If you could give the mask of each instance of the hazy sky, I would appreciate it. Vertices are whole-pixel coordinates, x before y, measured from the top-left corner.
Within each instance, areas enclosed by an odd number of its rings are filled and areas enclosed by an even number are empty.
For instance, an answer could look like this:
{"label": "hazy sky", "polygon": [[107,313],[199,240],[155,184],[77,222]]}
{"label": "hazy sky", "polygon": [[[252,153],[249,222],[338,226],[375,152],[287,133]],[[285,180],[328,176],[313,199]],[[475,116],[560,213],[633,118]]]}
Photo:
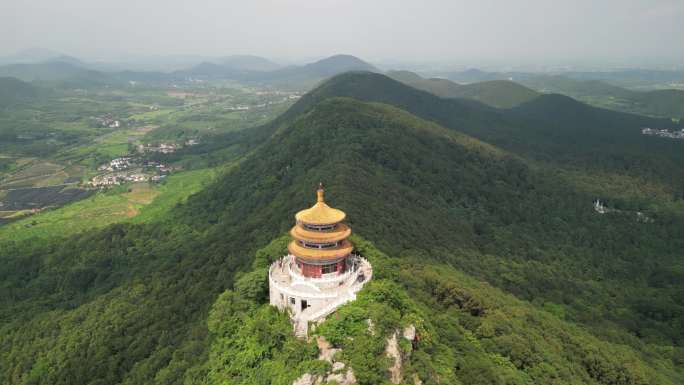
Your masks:
{"label": "hazy sky", "polygon": [[461,64],[494,63],[526,64],[603,63],[653,63],[674,64],[684,62],[684,0],[434,0],[412,1],[390,0],[85,0],[0,0],[0,56],[31,47],[47,48],[89,58],[108,58],[123,54],[203,54],[208,55],[253,54],[282,59],[305,59],[340,53],[354,54],[368,60],[451,62]]}

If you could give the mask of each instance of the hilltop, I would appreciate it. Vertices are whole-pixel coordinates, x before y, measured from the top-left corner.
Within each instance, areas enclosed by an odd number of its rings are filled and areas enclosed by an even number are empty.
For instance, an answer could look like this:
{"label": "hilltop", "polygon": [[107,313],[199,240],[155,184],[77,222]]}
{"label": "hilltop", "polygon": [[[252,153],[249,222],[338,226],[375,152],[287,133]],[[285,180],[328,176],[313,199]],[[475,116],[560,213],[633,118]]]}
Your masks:
{"label": "hilltop", "polygon": [[344,55],[334,55],[306,65],[301,68],[301,71],[311,73],[323,77],[328,77],[337,74],[350,71],[365,71],[378,72],[377,68],[370,64],[352,55]]}
{"label": "hilltop", "polygon": [[232,55],[224,57],[215,60],[220,64],[230,67],[237,70],[262,71],[270,71],[278,69],[280,66],[272,61],[263,57],[252,55]]}

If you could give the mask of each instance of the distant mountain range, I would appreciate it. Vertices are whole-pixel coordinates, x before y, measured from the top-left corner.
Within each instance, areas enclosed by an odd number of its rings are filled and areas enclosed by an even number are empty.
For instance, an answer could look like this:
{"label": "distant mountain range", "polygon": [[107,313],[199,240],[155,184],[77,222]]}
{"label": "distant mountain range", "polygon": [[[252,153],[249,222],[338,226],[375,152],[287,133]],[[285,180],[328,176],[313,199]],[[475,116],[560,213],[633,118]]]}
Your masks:
{"label": "distant mountain range", "polygon": [[[511,108],[533,99],[543,93],[560,93],[594,105],[615,110],[659,117],[684,118],[684,90],[663,90],[639,91],[622,87],[614,83],[633,83],[646,80],[657,81],[684,82],[684,72],[635,70],[619,72],[570,72],[559,75],[517,72],[487,72],[475,69],[465,71],[442,73],[439,78],[425,78],[418,74],[407,71],[388,71],[389,76],[413,87],[427,91],[442,97],[472,99],[497,108]],[[26,52],[4,60],[23,60],[27,62],[0,65],[0,77],[12,77],[29,82],[37,81],[77,88],[99,87],[104,85],[121,86],[131,82],[161,84],[189,80],[230,80],[246,83],[275,85],[282,88],[311,89],[322,80],[344,72],[357,71],[382,72],[371,64],[351,55],[335,55],[309,64],[283,67],[265,58],[249,55],[236,55],[217,58],[204,58],[192,56],[180,56],[175,58],[177,64],[184,63],[189,66],[185,69],[168,72],[157,71],[123,70],[116,65],[103,63],[87,63],[73,57],[49,51],[36,50]],[[52,55],[48,60],[34,61]]]}
{"label": "distant mountain range", "polygon": [[626,88],[615,84],[638,84],[650,78],[653,83],[647,83],[653,86],[657,81],[674,83],[681,82],[684,86],[684,72],[674,71],[656,71],[638,70],[618,72],[570,72],[557,75],[516,72],[485,72],[474,69],[465,71],[442,74],[450,80],[471,84],[496,81],[513,81],[541,93],[557,93],[573,97],[586,102],[610,109],[661,117],[684,118],[684,90],[673,89],[642,91]]}
{"label": "distant mountain range", "polygon": [[626,70],[581,72],[573,71],[564,71],[543,73],[537,72],[526,72],[514,71],[494,72],[484,71],[474,68],[461,71],[437,72],[436,75],[461,83],[468,83],[492,80],[511,80],[523,83],[529,78],[534,78],[538,76],[548,76],[561,75],[564,77],[576,80],[599,80],[608,82],[625,87],[633,87],[658,83],[664,84],[671,83],[684,82],[684,70],[658,70],[638,69]]}
{"label": "distant mountain range", "polygon": [[254,56],[231,56],[218,59],[212,62],[206,61],[185,70],[180,70],[169,73],[149,71],[105,71],[93,69],[91,65],[67,56],[60,56],[44,62],[11,64],[0,66],[0,76],[13,77],[25,81],[40,81],[65,83],[80,86],[111,84],[125,84],[129,81],[148,82],[172,82],[191,78],[199,80],[224,79],[246,82],[279,84],[283,86],[304,87],[311,87],[323,79],[346,71],[379,71],[374,66],[350,55],[336,55],[315,62],[300,66],[281,67],[266,59]]}
{"label": "distant mountain range", "polygon": [[350,55],[336,55],[315,62],[300,66],[290,66],[273,70],[255,70],[236,66],[234,62],[221,64],[204,62],[187,70],[173,72],[175,77],[192,77],[202,79],[229,79],[250,82],[264,82],[286,86],[310,87],[321,80],[340,73],[351,71],[367,71],[380,72],[374,66],[360,59]]}
{"label": "distant mountain range", "polygon": [[386,74],[394,79],[416,88],[430,92],[440,97],[455,98],[463,98],[476,100],[491,106],[499,108],[510,108],[531,100],[539,96],[540,93],[514,82],[505,80],[493,80],[467,84],[458,84],[447,79],[437,78],[426,79],[415,73],[407,71],[391,71]]}

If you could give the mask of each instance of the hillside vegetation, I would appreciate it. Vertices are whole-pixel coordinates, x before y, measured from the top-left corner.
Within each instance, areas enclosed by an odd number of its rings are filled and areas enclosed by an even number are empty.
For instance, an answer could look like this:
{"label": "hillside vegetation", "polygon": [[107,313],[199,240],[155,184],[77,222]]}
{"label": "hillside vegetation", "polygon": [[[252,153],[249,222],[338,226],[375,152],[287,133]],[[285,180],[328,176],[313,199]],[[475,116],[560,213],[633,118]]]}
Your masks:
{"label": "hillside vegetation", "polygon": [[[549,312],[543,311],[453,269],[424,260],[391,258],[360,237],[354,236],[355,250],[370,260],[374,267],[374,280],[364,287],[355,301],[342,307],[312,333],[324,337],[340,350],[334,358],[353,370],[359,384],[388,383],[391,359],[386,356],[385,348],[391,335],[413,326],[421,337],[416,344],[400,341],[402,361],[400,376],[408,382],[418,379],[425,384],[611,384],[669,383],[669,379],[660,372],[642,364],[640,356],[624,346],[604,342]],[[252,272],[239,277],[234,289],[223,292],[212,306],[208,321],[211,345],[207,365],[191,379],[196,380],[206,375],[211,384],[259,384],[264,376],[273,384],[290,384],[305,373],[320,375],[330,371],[330,363],[318,359],[315,343],[294,339],[288,318],[268,305],[266,271],[269,263],[284,253],[287,238],[283,236],[257,252]],[[666,361],[656,364],[668,366]]]}
{"label": "hillside vegetation", "polygon": [[472,136],[530,160],[551,164],[554,168],[596,170],[645,177],[668,185],[674,197],[684,196],[684,170],[684,153],[679,142],[645,137],[640,133],[642,127],[678,127],[668,119],[656,119],[592,107],[561,95],[543,95],[510,110],[495,110],[469,100],[441,98],[405,85],[380,74],[364,73],[350,73],[337,76],[305,96],[302,101],[293,107],[293,111],[299,111],[306,106],[326,98],[339,96],[350,97],[365,101],[386,103],[405,110],[422,118],[436,122],[443,126]]}
{"label": "hillside vegetation", "polygon": [[[288,384],[303,373],[327,370],[316,358],[315,346],[290,337],[286,317],[264,306],[265,266],[282,252],[282,239],[258,252],[292,226],[294,212],[312,203],[314,185],[323,180],[331,205],[345,210],[356,235],[357,249],[374,263],[376,281],[320,331],[345,351],[341,358],[356,371],[360,383],[373,384],[388,380],[381,341],[392,330],[413,322],[426,337],[407,361],[405,375],[416,374],[426,383],[501,384],[676,384],[684,382],[684,319],[682,250],[684,246],[684,215],[673,207],[680,199],[673,195],[644,202],[626,196],[616,202],[624,212],[600,215],[591,210],[595,194],[570,182],[557,159],[539,160],[556,152],[560,159],[590,166],[595,148],[616,157],[614,163],[589,169],[612,173],[625,168],[649,181],[662,177],[671,194],[682,169],[673,147],[638,140],[639,136],[605,137],[656,120],[594,109],[559,97],[539,98],[507,113],[467,100],[440,98],[376,74],[356,73],[336,77],[306,96],[270,125],[224,135],[202,150],[239,154],[241,160],[187,200],[144,223],[124,223],[73,235],[0,242],[0,382],[15,384],[132,384],[231,383]],[[658,171],[648,162],[633,171],[630,160],[654,150],[673,167]],[[377,322],[379,334],[371,338],[358,326],[369,317]],[[573,134],[573,126],[550,117],[572,118],[587,131]],[[637,208],[654,221],[641,223],[636,217]],[[347,337],[366,344],[347,343]]]}
{"label": "hillside vegetation", "polygon": [[10,105],[17,102],[35,97],[38,93],[36,89],[28,83],[12,77],[0,77],[0,108]]}

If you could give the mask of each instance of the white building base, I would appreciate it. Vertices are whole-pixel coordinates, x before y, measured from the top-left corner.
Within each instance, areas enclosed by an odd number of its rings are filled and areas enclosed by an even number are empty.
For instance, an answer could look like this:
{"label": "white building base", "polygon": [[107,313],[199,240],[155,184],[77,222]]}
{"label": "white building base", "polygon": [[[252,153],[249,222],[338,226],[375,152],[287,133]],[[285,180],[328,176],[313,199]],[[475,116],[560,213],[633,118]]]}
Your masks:
{"label": "white building base", "polygon": [[349,257],[349,270],[342,274],[332,273],[319,278],[311,278],[302,276],[297,268],[292,255],[287,255],[272,264],[269,270],[269,278],[270,304],[289,312],[295,329],[295,334],[300,337],[306,337],[308,332],[308,323],[319,321],[336,310],[340,306],[356,298],[356,294],[372,277],[372,267],[367,260],[359,256],[353,255]]}

